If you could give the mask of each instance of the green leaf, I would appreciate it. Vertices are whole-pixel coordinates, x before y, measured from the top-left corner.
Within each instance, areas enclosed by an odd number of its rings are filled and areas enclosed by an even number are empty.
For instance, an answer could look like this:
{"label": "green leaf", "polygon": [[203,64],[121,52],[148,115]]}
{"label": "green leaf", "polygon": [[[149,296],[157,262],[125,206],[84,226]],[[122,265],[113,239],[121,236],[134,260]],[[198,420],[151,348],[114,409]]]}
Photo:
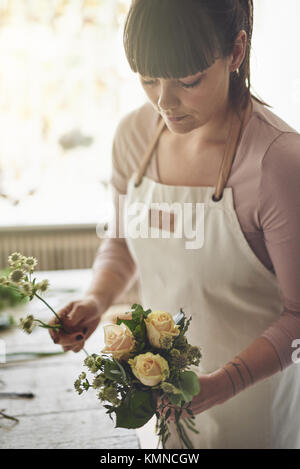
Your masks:
{"label": "green leaf", "polygon": [[185,418],[185,422],[188,422],[190,425],[195,426],[196,424],[194,420],[190,418]]}
{"label": "green leaf", "polygon": [[189,327],[190,323],[192,319],[192,317],[188,317],[190,318],[186,321],[184,326],[181,332],[183,336],[186,333]]}
{"label": "green leaf", "polygon": [[114,359],[113,361],[116,366],[117,366],[119,370],[118,370],[119,372],[122,376],[123,382],[126,384],[128,384],[128,381],[125,369],[124,368],[118,361]]}
{"label": "green leaf", "polygon": [[[185,420],[183,421],[184,423],[187,427],[187,428],[196,434],[197,434],[201,433],[194,427],[196,426],[192,426],[188,421]],[[195,425],[194,423],[193,425]]]}
{"label": "green leaf", "polygon": [[167,421],[171,414],[171,410],[172,412],[171,408],[169,408],[166,413],[165,418],[166,422]]}
{"label": "green leaf", "polygon": [[156,412],[157,404],[156,400],[153,395],[152,391],[144,392],[146,391],[138,391],[134,390],[129,392],[124,400],[121,404],[116,410],[116,427],[132,429],[140,428],[147,423],[150,419]]}
{"label": "green leaf", "polygon": [[136,313],[143,313],[143,311],[144,311],[142,306],[138,304],[134,304],[131,309],[131,310],[133,314]]}
{"label": "green leaf", "polygon": [[185,371],[180,374],[179,379],[179,386],[178,386],[181,391],[181,394],[185,402],[190,402],[193,398],[195,396],[200,393],[200,386],[199,381],[197,376],[194,372],[190,371]]}
{"label": "green leaf", "polygon": [[137,322],[140,322],[141,318],[143,318],[143,309],[142,311],[140,310],[134,310],[136,311],[132,312],[132,319]]}
{"label": "green leaf", "polygon": [[187,449],[194,449],[192,444],[184,428],[179,420],[176,420],[176,427],[181,439],[185,445]]}
{"label": "green leaf", "polygon": [[108,360],[105,361],[104,368],[104,374],[106,378],[110,380],[115,381],[120,379],[121,370],[119,368],[117,364],[117,362],[108,359]]}
{"label": "green leaf", "polygon": [[167,397],[171,404],[178,406],[180,406],[183,398],[181,394],[168,394],[168,396]]}
{"label": "green leaf", "polygon": [[186,409],[186,412],[190,415],[193,420],[195,417],[192,411],[188,406]]}
{"label": "green leaf", "polygon": [[136,328],[136,324],[133,320],[123,319],[118,319],[117,321],[117,325],[119,325],[123,323],[132,331],[130,332],[134,332],[135,326]]}

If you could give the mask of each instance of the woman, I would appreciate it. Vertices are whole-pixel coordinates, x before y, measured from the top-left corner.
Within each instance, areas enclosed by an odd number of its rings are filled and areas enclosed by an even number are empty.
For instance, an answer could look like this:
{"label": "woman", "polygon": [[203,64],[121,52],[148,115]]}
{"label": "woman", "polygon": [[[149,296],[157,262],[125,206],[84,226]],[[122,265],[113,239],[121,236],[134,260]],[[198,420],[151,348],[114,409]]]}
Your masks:
{"label": "woman", "polygon": [[[195,221],[197,204],[204,206],[204,243],[199,247],[187,248],[187,236],[171,237],[180,220],[172,209],[173,223],[166,237],[112,237],[103,243],[94,264],[94,280],[84,299],[70,303],[60,313],[71,330],[69,334],[51,333],[54,340],[62,344],[65,350],[79,351],[98,325],[101,315],[139,277],[143,307],[176,313],[181,307],[194,318],[189,333],[190,342],[201,347],[203,355],[198,373],[201,391],[192,402],[199,434],[189,434],[195,448],[286,448],[300,448],[300,428],[297,417],[300,394],[300,368],[293,362],[294,339],[300,338],[300,296],[298,286],[300,275],[300,258],[298,254],[300,234],[299,205],[300,135],[250,93],[250,54],[253,19],[253,0],[135,0],[132,5],[125,24],[124,43],[129,65],[139,76],[150,102],[126,116],[119,125],[114,139],[112,184],[114,188],[116,213],[123,215],[118,196],[125,193],[128,206],[137,202],[146,204],[147,211],[138,220],[143,224],[149,221],[156,234],[166,232],[166,226],[152,217],[152,203],[176,204],[184,211],[186,202],[192,204]],[[142,448],[155,447],[153,420],[138,432]],[[170,417],[171,436],[166,447],[180,449],[180,442]],[[132,221],[127,212],[126,224]]]}

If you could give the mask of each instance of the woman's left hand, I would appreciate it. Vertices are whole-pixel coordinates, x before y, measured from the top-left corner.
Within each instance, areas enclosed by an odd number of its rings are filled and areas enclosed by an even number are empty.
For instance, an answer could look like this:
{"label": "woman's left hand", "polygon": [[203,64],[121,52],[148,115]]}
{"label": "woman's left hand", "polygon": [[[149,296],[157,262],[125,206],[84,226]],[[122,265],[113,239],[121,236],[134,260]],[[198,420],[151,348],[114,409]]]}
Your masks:
{"label": "woman's left hand", "polygon": [[[194,415],[200,414],[214,406],[222,403],[233,397],[233,392],[232,385],[224,371],[220,372],[219,371],[206,375],[200,375],[198,378],[200,386],[200,393],[193,398],[190,408]],[[164,398],[162,401],[159,397],[158,404],[158,410],[164,417],[169,407],[173,408],[167,421],[175,421],[175,409],[179,410],[180,408],[171,404],[161,412],[159,409],[162,402],[166,405],[169,402]],[[186,411],[182,411],[181,418],[187,418],[191,416]],[[184,408],[188,405],[187,403]]]}

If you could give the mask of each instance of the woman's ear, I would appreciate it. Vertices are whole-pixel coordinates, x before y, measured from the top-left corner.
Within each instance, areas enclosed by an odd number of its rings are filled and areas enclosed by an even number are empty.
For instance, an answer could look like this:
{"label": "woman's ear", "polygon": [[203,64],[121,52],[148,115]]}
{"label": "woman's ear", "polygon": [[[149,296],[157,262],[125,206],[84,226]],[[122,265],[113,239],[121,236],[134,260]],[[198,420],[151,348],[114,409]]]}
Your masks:
{"label": "woman's ear", "polygon": [[241,65],[242,64],[246,54],[247,44],[247,35],[246,31],[242,30],[241,30],[237,36],[235,42],[234,48],[232,53],[231,55],[230,72],[234,72],[238,70]]}

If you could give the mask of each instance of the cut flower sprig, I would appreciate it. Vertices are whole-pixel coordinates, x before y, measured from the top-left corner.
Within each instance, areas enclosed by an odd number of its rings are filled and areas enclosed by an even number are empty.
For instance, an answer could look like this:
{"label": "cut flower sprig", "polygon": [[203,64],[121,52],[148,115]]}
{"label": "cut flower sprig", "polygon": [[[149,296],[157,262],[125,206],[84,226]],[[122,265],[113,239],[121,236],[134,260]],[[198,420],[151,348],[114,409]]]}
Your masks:
{"label": "cut flower sprig", "polygon": [[[47,324],[32,315],[20,319],[19,326],[23,331],[29,334],[31,333],[36,325],[47,329],[60,330],[67,332],[61,319],[45,299],[41,297],[38,293],[44,293],[48,290],[50,285],[47,279],[37,282],[37,278],[32,278],[32,276],[38,263],[37,259],[33,257],[27,257],[18,252],[13,252],[8,258],[8,267],[9,273],[8,277],[0,277],[0,284],[15,289],[24,298],[28,298],[29,302],[35,297],[44,303],[56,317],[59,323],[54,325]],[[85,349],[83,348],[84,352],[88,355]]]}

